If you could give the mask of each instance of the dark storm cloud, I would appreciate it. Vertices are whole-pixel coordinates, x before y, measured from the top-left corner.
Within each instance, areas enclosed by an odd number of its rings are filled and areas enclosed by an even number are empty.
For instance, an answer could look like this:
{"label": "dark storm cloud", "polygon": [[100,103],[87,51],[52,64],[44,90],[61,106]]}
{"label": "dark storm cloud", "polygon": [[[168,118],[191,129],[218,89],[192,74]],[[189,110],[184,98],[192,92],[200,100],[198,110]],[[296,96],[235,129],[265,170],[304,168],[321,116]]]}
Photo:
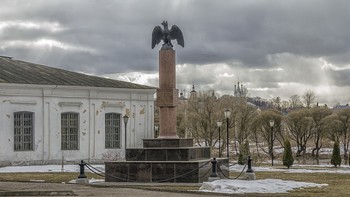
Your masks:
{"label": "dark storm cloud", "polygon": [[[141,5],[137,6],[137,2],[110,1],[101,3],[100,1],[37,1],[37,4],[32,6],[12,3],[12,6],[18,6],[18,10],[11,17],[7,12],[7,20],[26,21],[36,21],[57,22],[62,26],[63,30],[59,32],[52,33],[39,29],[25,29],[13,27],[4,29],[1,36],[2,40],[34,40],[42,38],[51,39],[64,43],[87,48],[94,49],[97,53],[83,53],[75,51],[66,51],[58,48],[44,52],[44,55],[51,58],[52,63],[56,66],[64,65],[64,68],[70,69],[79,67],[84,71],[91,71],[91,67],[95,67],[94,73],[106,73],[127,71],[134,70],[156,70],[156,61],[150,49],[150,37],[152,25],[146,26],[142,20],[147,18],[146,14],[141,14],[136,9],[142,10]],[[16,29],[20,33],[10,34],[12,29]],[[27,56],[19,56],[15,53],[10,55],[22,58]],[[41,59],[34,59],[35,62]],[[6,53],[12,49],[3,52]],[[28,48],[28,54],[32,53],[30,52]],[[33,61],[30,57],[28,60]],[[45,64],[49,62],[44,61]]]}
{"label": "dark storm cloud", "polygon": [[[284,52],[301,55],[314,56],[331,56],[349,50],[349,28],[345,25],[350,17],[346,9],[350,4],[346,1],[223,1],[173,1],[169,2],[145,0],[145,1],[35,1],[38,3],[9,3],[9,7],[19,8],[11,14],[7,13],[3,18],[30,21],[45,21],[58,22],[65,30],[59,33],[49,34],[39,30],[33,31],[18,30],[9,35],[11,31],[7,30],[3,32],[2,39],[34,39],[38,37],[53,37],[62,42],[82,45],[96,49],[99,53],[90,58],[81,58],[83,65],[92,66],[99,64],[101,68],[96,71],[102,73],[115,72],[128,70],[155,70],[157,62],[155,52],[150,50],[151,29],[164,19],[168,19],[170,25],[177,23],[183,31],[185,36],[186,49],[179,49],[178,63],[204,64],[209,63],[240,61],[246,66],[253,67],[268,66],[267,55]],[[65,55],[69,58],[78,55],[73,53]],[[114,64],[117,68],[107,66]],[[101,56],[110,58],[97,58]],[[97,63],[91,62],[93,58]]]}
{"label": "dark storm cloud", "polygon": [[[168,20],[170,26],[176,24],[182,29],[185,40],[185,49],[175,44],[178,64],[187,65],[187,71],[182,71],[178,81],[183,84],[194,81],[206,87],[213,87],[227,89],[232,88],[232,82],[239,80],[249,83],[254,87],[277,88],[279,83],[298,83],[310,86],[315,86],[324,82],[326,77],[330,83],[344,86],[348,84],[348,76],[339,71],[326,74],[321,70],[322,64],[318,59],[322,59],[338,68],[346,68],[350,63],[350,29],[347,24],[350,19],[350,0],[284,0],[271,0],[267,1],[245,0],[232,1],[220,0],[175,0],[171,1],[157,0],[128,1],[116,0],[99,1],[95,0],[45,0],[16,1],[3,1],[0,13],[0,55],[14,56],[16,58],[77,71],[97,74],[124,73],[136,71],[158,72],[158,46],[151,51],[151,35],[153,28],[164,20]],[[221,72],[226,72],[234,78],[220,77]],[[218,66],[219,63],[222,67],[213,73],[213,67],[207,65]],[[40,24],[33,27],[25,23]],[[193,72],[203,74],[194,76]],[[39,42],[43,40],[49,43]]]}
{"label": "dark storm cloud", "polygon": [[349,87],[350,85],[350,69],[345,69],[343,70],[327,70],[327,74],[333,79],[333,84],[334,84],[341,87],[342,86]]}

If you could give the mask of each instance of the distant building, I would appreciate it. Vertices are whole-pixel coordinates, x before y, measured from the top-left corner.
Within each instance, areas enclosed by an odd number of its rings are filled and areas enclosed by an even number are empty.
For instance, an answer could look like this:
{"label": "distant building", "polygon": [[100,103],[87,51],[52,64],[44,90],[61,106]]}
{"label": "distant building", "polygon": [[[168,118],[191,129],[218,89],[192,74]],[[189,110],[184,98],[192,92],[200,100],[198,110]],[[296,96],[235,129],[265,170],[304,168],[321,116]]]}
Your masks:
{"label": "distant building", "polygon": [[271,102],[266,99],[259,97],[248,97],[247,100],[247,102],[249,102],[260,108],[261,110],[273,108],[273,106]]}
{"label": "distant building", "polygon": [[181,89],[179,100],[179,104],[184,103],[186,103],[188,99],[186,98],[184,93]]}
{"label": "distant building", "polygon": [[124,156],[125,143],[125,130],[123,119],[124,114],[130,117],[127,126],[127,147],[142,147],[142,138],[153,138],[154,104],[154,96],[156,89],[152,87],[87,75],[13,59],[8,57],[0,57],[0,130],[1,134],[0,143],[0,165],[38,163],[36,164],[56,163],[85,160],[90,161],[101,161],[105,155],[117,155]]}
{"label": "distant building", "polygon": [[334,107],[333,106],[332,111],[335,112],[339,112],[346,109],[350,109],[350,107],[348,103],[344,105],[342,105],[339,103]]}
{"label": "distant building", "polygon": [[235,83],[234,88],[234,96],[237,97],[246,97],[248,92],[248,89],[244,86],[242,86],[244,85],[239,83],[241,82],[237,82],[237,86]]}
{"label": "distant building", "polygon": [[343,109],[350,108],[349,104],[348,103],[344,105],[342,105],[339,103],[334,107],[332,108],[335,109]]}
{"label": "distant building", "polygon": [[197,95],[197,91],[196,93],[194,82],[193,81],[192,90],[190,93],[190,99],[195,99]]}

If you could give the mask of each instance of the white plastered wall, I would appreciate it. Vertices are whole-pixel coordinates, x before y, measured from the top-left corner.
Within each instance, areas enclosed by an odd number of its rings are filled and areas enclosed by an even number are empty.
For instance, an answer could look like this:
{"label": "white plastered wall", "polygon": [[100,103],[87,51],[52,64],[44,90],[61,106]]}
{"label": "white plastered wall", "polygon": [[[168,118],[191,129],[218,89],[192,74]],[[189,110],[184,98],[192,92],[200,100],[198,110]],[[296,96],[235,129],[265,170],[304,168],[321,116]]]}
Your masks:
{"label": "white plastered wall", "polygon": [[[105,142],[104,123],[105,113],[113,112],[129,116],[129,121],[127,125],[127,138],[128,148],[137,147],[142,147],[142,139],[147,138],[153,138],[154,102],[154,97],[155,89],[146,89],[142,90],[128,89],[81,87],[57,86],[50,86],[11,84],[0,84],[0,164],[16,164],[39,163],[60,163],[62,159],[66,162],[83,160],[102,161],[103,154],[111,149],[105,149]],[[14,151],[13,138],[13,113],[17,111],[29,111],[34,112],[35,116],[34,128],[34,151]],[[65,112],[74,112],[79,113],[79,150],[61,150],[61,113]],[[121,148],[111,150],[116,151],[124,155],[125,143],[124,145],[125,135],[124,123],[121,119],[122,130],[121,137]]]}

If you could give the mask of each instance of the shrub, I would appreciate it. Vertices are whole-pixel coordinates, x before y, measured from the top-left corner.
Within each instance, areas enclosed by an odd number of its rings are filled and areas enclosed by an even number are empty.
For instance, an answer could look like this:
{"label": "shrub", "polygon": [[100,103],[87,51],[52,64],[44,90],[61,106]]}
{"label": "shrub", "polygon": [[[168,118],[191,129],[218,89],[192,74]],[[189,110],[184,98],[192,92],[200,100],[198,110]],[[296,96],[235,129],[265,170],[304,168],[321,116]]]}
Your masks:
{"label": "shrub", "polygon": [[241,144],[239,148],[240,149],[239,153],[240,152],[238,156],[238,164],[243,165],[246,163],[247,159],[250,154],[249,143],[247,139],[243,144]]}
{"label": "shrub", "polygon": [[243,154],[239,153],[238,156],[238,164],[240,165],[244,165],[245,163],[243,159]]}
{"label": "shrub", "polygon": [[284,149],[283,156],[282,161],[283,159],[283,165],[287,167],[288,168],[293,165],[294,161],[294,159],[292,153],[290,141],[287,138],[284,143]]}
{"label": "shrub", "polygon": [[336,167],[341,165],[341,158],[340,151],[339,142],[337,141],[335,141],[332,153],[331,164],[335,166]]}

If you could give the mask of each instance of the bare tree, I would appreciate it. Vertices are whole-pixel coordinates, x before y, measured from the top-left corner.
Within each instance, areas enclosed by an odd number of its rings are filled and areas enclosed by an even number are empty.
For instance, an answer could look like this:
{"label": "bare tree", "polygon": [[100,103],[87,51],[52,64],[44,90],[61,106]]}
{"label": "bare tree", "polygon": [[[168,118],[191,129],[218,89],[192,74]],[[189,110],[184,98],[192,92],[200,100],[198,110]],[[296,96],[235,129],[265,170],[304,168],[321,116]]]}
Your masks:
{"label": "bare tree", "polygon": [[302,106],[302,104],[299,96],[297,95],[292,95],[289,100],[290,107],[293,108],[297,108]]}
{"label": "bare tree", "polygon": [[180,102],[178,106],[177,107],[177,134],[180,138],[184,138],[188,136],[189,127],[187,119],[188,103],[186,102]]}
{"label": "bare tree", "polygon": [[303,108],[305,109],[301,109],[290,112],[286,118],[286,124],[289,131],[291,140],[295,141],[297,146],[297,150],[296,155],[297,157],[300,156],[306,152],[306,146],[312,135],[313,121],[313,120],[310,116],[310,111],[311,110]]}
{"label": "bare tree", "polygon": [[286,113],[287,112],[289,107],[290,107],[289,101],[287,101],[283,100],[281,103],[281,110]]}
{"label": "bare tree", "polygon": [[[229,140],[230,143],[233,138],[235,144],[234,148],[237,153],[239,145],[249,138],[251,131],[250,127],[254,117],[256,114],[257,107],[247,102],[244,97],[236,97],[228,95],[225,95],[221,97],[216,97],[209,91],[207,92],[197,92],[195,97],[190,98],[187,102],[184,102],[179,106],[177,114],[178,135],[183,136],[186,130],[186,129],[191,130],[192,136],[198,145],[199,144],[203,143],[207,146],[214,147],[218,141],[218,132],[217,121],[219,120],[223,122],[221,130],[221,153]],[[226,139],[227,135],[226,130],[227,125],[224,116],[224,110],[228,108],[231,112],[231,116],[229,117],[228,124],[229,139]]]}
{"label": "bare tree", "polygon": [[303,97],[302,95],[304,103],[307,108],[310,108],[312,103],[314,102],[315,98],[316,97],[314,92],[311,90],[309,89],[305,91]]}
{"label": "bare tree", "polygon": [[272,100],[274,107],[278,109],[279,110],[281,110],[281,99],[278,95],[276,98],[272,98]]}
{"label": "bare tree", "polygon": [[[312,151],[312,156],[315,156],[318,162],[319,152],[319,151],[322,147],[322,140],[325,135],[325,131],[321,124],[321,120],[332,113],[333,112],[329,109],[325,107],[314,107],[316,108],[311,108],[311,116],[314,122],[313,134],[314,136],[314,144],[315,146]],[[316,150],[316,155],[315,153]]]}
{"label": "bare tree", "polygon": [[[282,118],[282,114],[279,112],[275,110],[266,110],[261,112],[255,121],[254,126],[257,130],[256,134],[260,136],[255,138],[259,139],[264,141],[267,142],[268,148],[268,153],[271,159],[274,157],[273,150],[273,148],[276,138],[281,137],[282,137],[281,128]],[[274,124],[273,129],[270,125],[270,120],[274,120]]]}
{"label": "bare tree", "polygon": [[250,128],[253,121],[254,116],[256,116],[257,108],[257,107],[249,103],[248,103],[244,100],[245,101],[237,102],[235,104],[235,113],[236,119],[235,117],[236,124],[236,128],[235,126],[236,132],[235,130],[238,143],[241,144],[247,139],[248,139],[251,134],[251,132]]}
{"label": "bare tree", "polygon": [[289,108],[290,106],[290,105],[289,101],[287,101],[283,100],[282,103],[282,108]]}
{"label": "bare tree", "polygon": [[342,139],[344,154],[344,160],[347,161],[348,159],[348,155],[350,139],[350,110],[349,108],[341,110],[337,115],[339,116],[339,119],[342,123]]}
{"label": "bare tree", "polygon": [[216,106],[217,101],[215,96],[213,96],[211,92],[197,92],[196,98],[188,100],[188,105],[186,109],[187,126],[191,129],[193,138],[200,145],[203,141],[205,144],[205,146],[213,147],[218,139],[218,135],[216,122],[219,118],[218,119],[218,114],[219,110]]}
{"label": "bare tree", "polygon": [[261,127],[259,126],[263,123],[260,122],[262,121],[260,117],[260,113],[262,112],[258,112],[257,115],[258,116],[255,116],[252,122],[251,127],[252,135],[253,139],[255,142],[256,150],[258,157],[260,157],[259,152],[260,133]]}
{"label": "bare tree", "polygon": [[321,128],[322,127],[325,131],[327,136],[331,141],[336,142],[336,141],[339,142],[341,137],[342,137],[342,131],[343,127],[342,123],[339,119],[339,117],[337,114],[333,114],[328,116],[327,116],[320,121]]}

